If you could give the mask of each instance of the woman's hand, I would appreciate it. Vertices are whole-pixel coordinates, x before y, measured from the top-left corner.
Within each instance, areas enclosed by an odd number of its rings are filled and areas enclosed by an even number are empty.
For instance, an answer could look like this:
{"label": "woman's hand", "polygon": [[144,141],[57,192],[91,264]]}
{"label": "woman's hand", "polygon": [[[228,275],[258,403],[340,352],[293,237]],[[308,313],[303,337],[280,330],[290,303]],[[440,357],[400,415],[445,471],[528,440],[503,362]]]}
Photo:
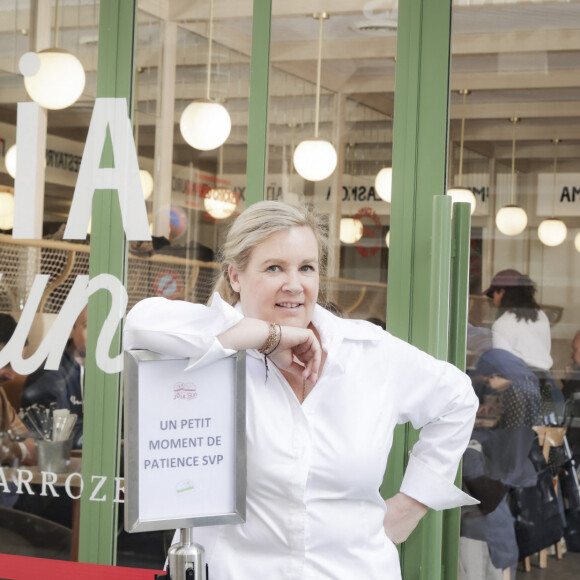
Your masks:
{"label": "woman's hand", "polygon": [[289,372],[313,384],[317,383],[320,366],[322,353],[322,349],[319,341],[315,334],[312,330],[288,326],[282,326],[280,345],[268,356],[280,370]]}
{"label": "woman's hand", "polygon": [[[297,375],[313,384],[317,383],[322,354],[322,348],[313,330],[289,326],[282,326],[280,344],[270,353],[269,357],[279,369]],[[261,319],[245,318],[222,334],[218,338],[224,348],[236,350],[259,349],[263,346],[269,336],[269,324]]]}
{"label": "woman's hand", "polygon": [[400,492],[386,501],[387,511],[384,520],[384,527],[387,537],[396,545],[405,541],[428,510],[428,507],[403,493]]}

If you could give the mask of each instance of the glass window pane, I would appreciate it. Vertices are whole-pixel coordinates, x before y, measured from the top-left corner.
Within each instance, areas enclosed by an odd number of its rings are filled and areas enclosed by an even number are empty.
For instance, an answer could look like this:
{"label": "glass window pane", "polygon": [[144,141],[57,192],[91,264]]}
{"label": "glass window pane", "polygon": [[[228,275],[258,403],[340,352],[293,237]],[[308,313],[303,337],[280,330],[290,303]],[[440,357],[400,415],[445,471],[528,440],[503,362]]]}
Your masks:
{"label": "glass window pane", "polygon": [[[345,315],[355,318],[385,318],[388,251],[387,241],[390,219],[390,205],[376,192],[375,179],[380,170],[391,166],[397,10],[388,7],[375,11],[359,6],[331,7],[328,19],[321,21],[310,13],[299,14],[281,1],[273,1],[270,86],[268,186],[265,197],[295,203],[310,203],[328,217],[330,237],[326,299],[339,306]],[[303,168],[294,155],[314,139],[328,141],[336,151],[337,163],[335,170],[329,167],[325,175],[317,175],[326,162],[314,153],[305,154],[313,168]],[[317,93],[318,49],[321,44],[319,99]]]}
{"label": "glass window pane", "polygon": [[[580,77],[578,73],[579,45],[571,39],[577,37],[580,9],[577,3],[551,1],[525,2],[456,2],[453,20],[453,41],[449,185],[471,189],[477,204],[472,220],[469,322],[473,325],[468,332],[468,368],[481,403],[477,424],[483,427],[524,428],[565,424],[572,454],[580,452],[577,423],[572,418],[578,411],[572,403],[565,407],[564,400],[573,398],[578,388],[577,363],[571,348],[580,323],[580,303],[578,299],[578,272],[580,257],[574,242],[580,226],[578,205],[575,198],[579,188],[579,123]],[[547,223],[561,228],[561,239],[547,239],[542,233]],[[508,388],[494,388],[493,375],[511,380]],[[509,438],[502,441],[505,453],[509,445]],[[526,219],[518,226],[518,214]]]}

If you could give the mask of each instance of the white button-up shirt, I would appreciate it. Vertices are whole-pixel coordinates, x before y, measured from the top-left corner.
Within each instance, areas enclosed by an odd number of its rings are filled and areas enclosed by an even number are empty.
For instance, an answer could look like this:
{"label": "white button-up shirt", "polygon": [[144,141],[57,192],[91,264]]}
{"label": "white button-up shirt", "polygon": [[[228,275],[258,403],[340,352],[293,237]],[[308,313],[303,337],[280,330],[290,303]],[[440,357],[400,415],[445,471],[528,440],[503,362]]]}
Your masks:
{"label": "white button-up shirt", "polygon": [[[410,455],[401,491],[432,508],[444,509],[476,502],[453,485],[458,464],[469,439],[478,402],[467,376],[451,365],[435,359],[368,322],[340,319],[317,305],[312,321],[320,336],[327,358],[318,382],[301,405],[281,372],[270,362],[267,381],[263,356],[251,349],[247,354],[247,518],[245,524],[200,528],[195,531],[195,541],[204,545],[212,580],[251,580],[360,578],[366,580],[397,579],[401,577],[397,550],[383,530],[385,504],[379,493],[396,424],[409,421],[422,432]],[[240,308],[233,308],[214,295],[211,307],[153,297],[137,304],[128,315],[125,330],[125,349],[142,348],[191,358],[189,366],[206,364],[233,353],[223,348],[216,337],[242,319]]]}

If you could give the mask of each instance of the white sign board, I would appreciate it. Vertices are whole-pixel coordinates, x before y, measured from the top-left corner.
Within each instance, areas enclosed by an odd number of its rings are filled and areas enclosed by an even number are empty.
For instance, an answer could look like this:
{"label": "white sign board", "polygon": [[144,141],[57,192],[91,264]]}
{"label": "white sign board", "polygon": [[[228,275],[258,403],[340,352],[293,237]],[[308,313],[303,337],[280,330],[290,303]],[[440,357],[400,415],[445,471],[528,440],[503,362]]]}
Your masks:
{"label": "white sign board", "polygon": [[126,352],[125,399],[125,528],[130,532],[157,530],[243,522],[245,518],[246,459],[245,454],[245,352],[197,369],[184,370],[188,363],[188,359],[172,358],[141,350]]}
{"label": "white sign board", "polygon": [[580,174],[566,173],[557,173],[555,183],[553,174],[544,173],[537,176],[537,208],[536,212],[538,216],[554,216],[560,218],[566,216],[576,216],[580,215]]}

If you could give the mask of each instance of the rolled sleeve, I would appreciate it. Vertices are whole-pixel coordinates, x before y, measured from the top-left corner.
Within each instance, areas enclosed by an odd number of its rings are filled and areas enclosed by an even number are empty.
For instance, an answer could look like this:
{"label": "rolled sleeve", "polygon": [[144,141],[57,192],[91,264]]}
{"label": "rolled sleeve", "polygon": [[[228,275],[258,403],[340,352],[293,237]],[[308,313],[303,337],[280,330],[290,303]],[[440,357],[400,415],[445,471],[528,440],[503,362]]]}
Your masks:
{"label": "rolled sleeve", "polygon": [[451,482],[440,474],[429,467],[411,453],[400,491],[435,510],[441,510],[453,508],[465,505],[475,505],[479,502],[462,491]]}
{"label": "rolled sleeve", "polygon": [[414,365],[401,374],[401,381],[413,386],[406,390],[400,400],[400,421],[410,421],[415,429],[420,429],[419,438],[412,448],[401,491],[433,509],[444,509],[477,503],[454,485],[459,464],[470,439],[478,406],[478,400],[473,390],[469,377],[451,364],[437,360],[425,354],[413,351]]}

